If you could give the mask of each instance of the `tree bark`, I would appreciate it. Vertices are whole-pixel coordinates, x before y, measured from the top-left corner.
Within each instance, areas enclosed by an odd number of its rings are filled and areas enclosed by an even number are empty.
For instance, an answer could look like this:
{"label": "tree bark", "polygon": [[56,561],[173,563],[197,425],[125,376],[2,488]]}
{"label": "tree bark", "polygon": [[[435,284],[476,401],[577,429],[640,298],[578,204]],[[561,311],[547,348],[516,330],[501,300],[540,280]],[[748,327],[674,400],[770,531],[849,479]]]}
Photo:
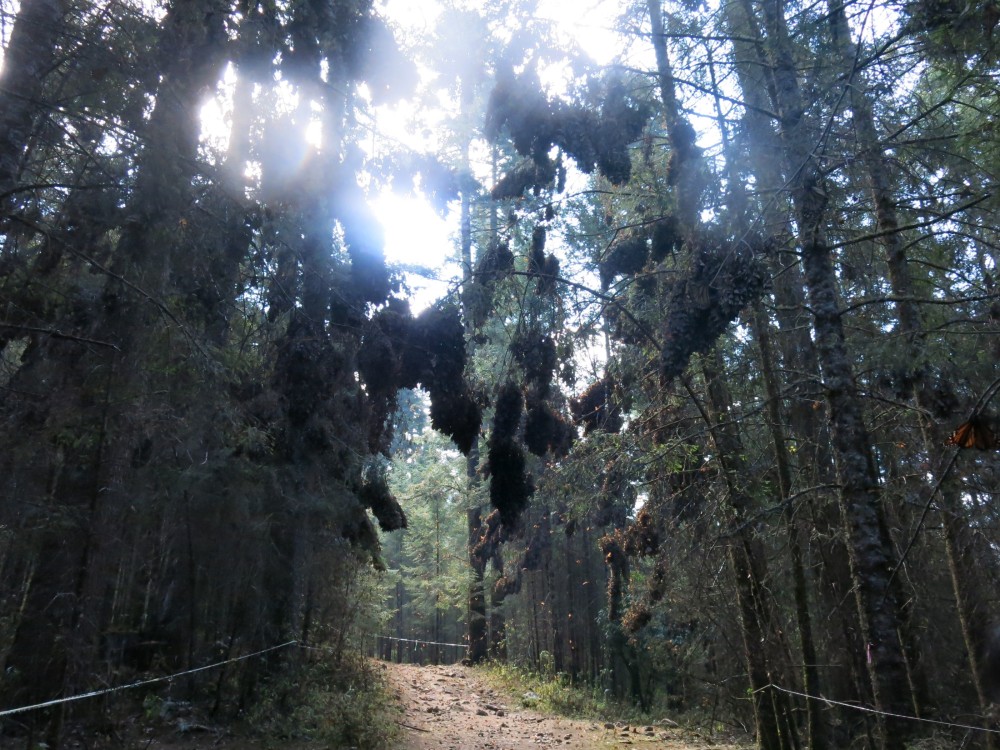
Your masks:
{"label": "tree bark", "polygon": [[[482,532],[482,512],[479,506],[467,509],[468,539],[468,550],[471,573],[471,579],[468,600],[468,660],[474,665],[487,659],[489,649],[487,616],[484,583],[486,559],[472,554]],[[473,270],[471,216],[473,181],[467,178],[461,188],[460,219],[460,247],[463,270],[463,281],[466,286],[472,283]],[[467,459],[467,481],[470,491],[478,482],[479,453],[478,446],[474,446]]]}
{"label": "tree bark", "polygon": [[[750,500],[736,478],[744,473],[740,458],[743,454],[738,434],[732,429],[717,423],[709,426],[718,451],[732,517],[733,536],[727,548],[739,605],[745,658],[752,694],[758,745],[763,750],[784,750],[795,746],[794,727],[788,720],[787,699],[768,687],[781,679],[772,679],[772,665],[767,646],[773,644],[774,633],[768,632],[774,618],[766,593],[766,573],[765,556],[759,542],[746,527]],[[660,0],[648,0],[647,5],[652,25],[652,40],[657,62],[657,78],[673,155],[670,169],[676,170],[674,191],[678,222],[684,237],[695,239],[702,229],[699,217],[702,189],[703,161],[693,142],[688,142],[694,131],[680,113],[675,91],[675,84],[666,45]],[[730,405],[728,395],[718,374],[705,367],[710,409],[717,415],[728,414]]]}
{"label": "tree bark", "polygon": [[[794,441],[794,473],[797,487],[832,487],[836,480],[828,425],[824,423],[813,394],[821,389],[821,378],[815,345],[812,340],[803,279],[790,228],[791,206],[786,194],[782,144],[773,124],[778,117],[772,113],[773,84],[765,74],[767,62],[758,40],[758,30],[752,26],[741,2],[727,4],[726,23],[734,42],[737,76],[745,105],[743,122],[748,142],[749,166],[755,179],[759,226],[774,249],[769,259],[773,281],[774,313],[780,334],[775,341],[781,353],[781,369],[786,375],[779,388],[780,399],[787,405],[789,435]],[[842,606],[853,587],[848,562],[849,555],[840,528],[835,499],[825,491],[814,490],[808,511],[822,562],[818,567],[818,607],[835,614],[837,640],[828,647],[830,651],[848,654],[848,680],[832,674],[826,684],[836,695],[857,698],[866,696],[866,676],[856,608]],[[815,718],[821,707],[814,701],[808,701],[809,725],[816,729]],[[770,337],[766,319],[758,323],[759,343]],[[783,456],[786,461],[793,460],[785,446]],[[822,740],[811,731],[813,745]],[[812,676],[804,674],[806,684],[812,683]]]}
{"label": "tree bark", "polygon": [[[931,385],[928,381],[922,317],[918,305],[907,260],[906,243],[900,230],[892,186],[891,170],[875,125],[874,104],[865,74],[857,68],[859,56],[857,47],[853,41],[843,2],[834,0],[828,4],[832,41],[839,54],[861,161],[867,174],[879,236],[878,241],[884,250],[893,295],[899,300],[896,304],[900,331],[905,339],[905,360],[911,372],[913,385],[912,397],[917,405],[925,451],[932,456],[940,454],[947,434],[929,418],[932,402],[927,396]],[[971,678],[983,717],[990,713],[990,702],[983,680],[983,669],[980,663],[988,631],[988,609],[985,597],[976,582],[978,577],[968,555],[970,530],[962,507],[961,490],[945,476],[940,488],[945,551]],[[991,750],[998,745],[994,735],[986,734],[986,741]]]}
{"label": "tree bark", "polygon": [[[791,175],[789,182],[798,225],[798,233],[818,355],[823,376],[839,480],[842,517],[850,545],[852,576],[866,652],[865,656],[877,709],[903,715],[912,709],[905,655],[899,636],[902,620],[893,574],[896,563],[880,497],[877,475],[844,335],[831,252],[824,231],[826,196],[801,96],[784,17],[783,0],[763,0],[767,33],[766,48],[770,58],[776,108]],[[896,718],[882,718],[881,745],[888,750],[902,750],[911,727]]]}
{"label": "tree bark", "polygon": [[[122,231],[100,303],[88,311],[91,339],[112,342],[117,346],[82,352],[51,340],[38,340],[17,377],[59,376],[62,409],[73,413],[56,415],[56,419],[78,419],[71,429],[77,437],[72,456],[54,457],[48,492],[62,509],[52,511],[39,548],[54,562],[40,566],[7,658],[7,666],[29,678],[29,685],[7,687],[7,699],[19,702],[51,698],[54,691],[74,689],[73,683],[88,666],[83,655],[96,649],[96,629],[101,619],[101,571],[95,562],[104,530],[102,520],[114,514],[109,505],[122,502],[126,441],[132,430],[119,402],[108,409],[100,398],[94,403],[95,392],[129,392],[141,381],[147,322],[161,313],[150,303],[162,297],[177,244],[172,235],[177,221],[188,205],[198,140],[197,102],[205,86],[217,78],[223,49],[213,38],[226,10],[191,1],[177,0],[167,12],[157,49],[168,62],[144,134],[146,145],[137,168],[136,186],[127,211],[133,218]],[[60,6],[33,1],[25,6],[25,13],[45,11],[32,22],[56,24]],[[64,472],[61,462],[66,459],[82,462],[82,471]],[[3,178],[12,179],[11,165],[16,156],[8,147]],[[73,650],[81,670],[69,669],[68,650]],[[60,525],[53,517],[64,512],[69,525]]]}
{"label": "tree bark", "polygon": [[731,399],[721,377],[718,365],[708,355],[703,361],[708,397],[711,436],[717,450],[726,487],[730,514],[727,553],[733,573],[741,621],[745,660],[748,672],[757,728],[757,746],[763,750],[789,750],[798,744],[793,725],[789,720],[788,698],[770,685],[786,683],[776,665],[775,651],[780,645],[780,627],[775,627],[775,614],[768,593],[766,556],[752,525],[752,501],[738,479],[749,474],[742,458],[745,452],[732,423],[725,424],[726,417],[731,411]]}
{"label": "tree bark", "polygon": [[61,30],[63,17],[69,8],[66,0],[25,0],[21,5],[5,52],[2,73],[0,77],[0,211],[7,204],[20,172],[22,158],[32,135],[34,118],[44,107],[43,91],[46,77],[54,67],[56,46]]}
{"label": "tree bark", "polygon": [[[803,548],[801,523],[790,503],[792,489],[792,473],[780,405],[781,401],[777,377],[773,367],[775,356],[770,337],[769,324],[759,304],[754,310],[752,327],[760,350],[761,370],[767,395],[766,405],[769,429],[771,433],[777,466],[779,494],[784,507],[784,524],[788,537],[789,554],[792,570],[794,601],[802,655],[802,674],[804,693],[818,697],[821,693],[817,655],[812,626]],[[817,701],[805,699],[808,746],[811,750],[824,750],[827,746],[827,730]]]}

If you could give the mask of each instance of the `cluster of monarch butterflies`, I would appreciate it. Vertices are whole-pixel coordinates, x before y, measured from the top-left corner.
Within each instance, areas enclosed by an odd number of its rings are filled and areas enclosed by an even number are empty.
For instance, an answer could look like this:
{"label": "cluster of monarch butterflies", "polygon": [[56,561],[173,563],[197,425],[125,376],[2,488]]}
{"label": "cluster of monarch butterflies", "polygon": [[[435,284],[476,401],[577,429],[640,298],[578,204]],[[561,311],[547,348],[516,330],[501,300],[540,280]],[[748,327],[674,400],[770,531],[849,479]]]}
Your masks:
{"label": "cluster of monarch butterflies", "polygon": [[960,425],[949,437],[945,444],[953,445],[963,448],[975,448],[979,450],[990,450],[1000,448],[1000,444],[995,433],[990,427],[986,419],[978,414]]}

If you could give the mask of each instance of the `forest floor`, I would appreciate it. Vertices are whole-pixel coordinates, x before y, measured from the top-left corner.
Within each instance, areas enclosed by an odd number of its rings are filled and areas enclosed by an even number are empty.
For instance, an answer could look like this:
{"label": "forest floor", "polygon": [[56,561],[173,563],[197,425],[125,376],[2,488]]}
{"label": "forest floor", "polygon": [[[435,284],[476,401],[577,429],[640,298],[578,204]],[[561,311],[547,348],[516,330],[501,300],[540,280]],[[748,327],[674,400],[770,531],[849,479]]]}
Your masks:
{"label": "forest floor", "polygon": [[647,748],[651,750],[738,750],[736,745],[715,743],[691,731],[662,723],[650,725],[607,724],[590,720],[570,719],[543,713],[524,707],[522,698],[499,693],[488,685],[474,670],[460,666],[426,666],[385,664],[390,689],[399,702],[401,733],[398,750],[536,750],[540,747],[556,747],[566,750],[610,750],[614,748]]}

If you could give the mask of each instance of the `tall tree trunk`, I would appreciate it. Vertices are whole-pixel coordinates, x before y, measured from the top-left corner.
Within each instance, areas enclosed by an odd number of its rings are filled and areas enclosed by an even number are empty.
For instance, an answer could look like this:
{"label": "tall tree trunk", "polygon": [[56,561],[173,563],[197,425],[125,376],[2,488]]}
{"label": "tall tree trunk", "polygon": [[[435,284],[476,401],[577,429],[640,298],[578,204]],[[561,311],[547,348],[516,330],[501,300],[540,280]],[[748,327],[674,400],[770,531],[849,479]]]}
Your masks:
{"label": "tall tree trunk", "polygon": [[[740,2],[727,4],[726,22],[735,47],[737,77],[746,105],[743,122],[748,142],[749,165],[755,178],[761,228],[775,249],[770,258],[775,305],[774,313],[781,334],[776,341],[781,353],[782,370],[789,375],[780,387],[787,406],[790,435],[795,441],[795,474],[800,486],[816,488],[809,510],[816,540],[824,562],[818,569],[820,607],[834,613],[835,632],[840,638],[829,649],[848,655],[849,679],[845,687],[839,675],[831,676],[827,687],[835,687],[834,694],[857,698],[867,695],[867,678],[862,644],[858,638],[857,608],[843,605],[853,587],[848,562],[849,555],[841,533],[836,501],[818,488],[833,486],[836,480],[828,426],[824,424],[812,394],[821,389],[821,379],[815,346],[811,337],[803,279],[790,230],[790,206],[785,193],[785,176],[781,168],[783,149],[773,125],[776,115],[770,115],[769,80],[765,73],[767,63],[751,26]],[[813,715],[823,707],[810,700],[808,710]],[[759,323],[761,344],[766,321]]]}
{"label": "tall tree trunk", "polygon": [[[484,533],[481,508],[477,506],[467,509],[468,551],[472,576],[468,598],[468,660],[475,665],[488,657],[488,626],[484,585],[486,558],[472,553],[479,540],[480,534]],[[471,229],[471,207],[473,184],[472,178],[466,178],[461,190],[460,243],[464,285],[468,286],[473,280],[472,234]],[[479,453],[478,446],[474,445],[467,458],[467,481],[470,491],[478,482]]]}
{"label": "tall tree trunk", "polygon": [[[885,519],[870,441],[846,346],[831,252],[824,231],[826,196],[813,140],[805,116],[785,21],[783,0],[763,0],[767,33],[765,45],[771,61],[775,100],[791,176],[789,182],[796,215],[806,285],[813,315],[813,327],[829,410],[834,452],[841,486],[840,500],[844,526],[849,540],[855,593],[865,644],[869,675],[877,708],[888,713],[904,714],[912,709],[905,655],[899,636],[902,619],[893,574],[896,563]],[[888,750],[901,750],[912,727],[897,719],[885,716],[882,720],[881,744]]]}
{"label": "tall tree trunk", "polygon": [[[761,373],[767,395],[766,410],[778,473],[778,489],[780,498],[785,508],[784,517],[792,574],[796,618],[800,639],[803,685],[805,692],[810,695],[820,695],[818,664],[811,620],[801,531],[793,510],[789,504],[792,490],[792,467],[785,434],[779,383],[775,370],[776,354],[771,342],[770,323],[760,303],[754,303],[750,326],[760,351]],[[716,112],[729,178],[729,202],[733,225],[742,236],[749,236],[753,231],[748,222],[749,200],[740,178],[718,92],[715,100]],[[826,746],[826,734],[817,702],[806,699],[805,704],[809,750],[823,750]],[[712,400],[716,414],[727,412],[718,409],[728,409],[729,403],[717,403],[717,399]],[[713,64],[711,70],[713,89],[719,91]],[[742,447],[736,457],[743,456]]]}
{"label": "tall tree trunk", "polygon": [[702,159],[695,157],[695,132],[685,118],[681,116],[676,96],[674,76],[667,51],[661,0],[646,0],[652,27],[652,42],[656,59],[658,86],[673,154],[671,168],[675,185],[674,196],[677,218],[685,236],[698,230],[702,205],[704,166]]}
{"label": "tall tree trunk", "polygon": [[[792,466],[785,435],[780,384],[775,370],[776,356],[771,341],[770,321],[760,303],[754,303],[750,326],[760,349],[761,373],[767,395],[766,410],[778,473],[778,494],[785,507],[784,517],[792,575],[796,622],[802,654],[802,689],[809,695],[820,695],[819,672],[811,618],[802,539],[799,523],[789,503],[792,490]],[[729,202],[733,225],[742,236],[750,236],[753,230],[749,222],[749,197],[740,178],[737,159],[731,144],[721,102],[717,92],[715,106],[729,178]],[[807,737],[810,750],[823,750],[827,747],[826,730],[818,702],[806,699],[805,704]],[[713,89],[719,91],[713,65],[711,69]],[[720,406],[727,408],[729,404],[718,404],[712,401],[717,414]],[[775,238],[773,243],[778,247],[780,241]],[[744,455],[741,447],[737,457]]]}
{"label": "tall tree trunk", "polygon": [[[86,429],[74,426],[80,445],[94,445],[92,456],[71,474],[63,471],[62,459],[55,457],[49,490],[68,515],[69,527],[52,519],[39,544],[47,560],[36,573],[23,618],[7,656],[7,667],[28,677],[30,684],[6,686],[7,699],[16,702],[44,699],[84,678],[96,643],[103,590],[101,571],[95,568],[100,539],[107,533],[100,521],[115,515],[109,505],[123,502],[126,442],[132,430],[119,402],[109,410],[93,402],[96,382],[104,383],[100,391],[131,393],[141,382],[148,331],[145,324],[161,313],[155,306],[167,287],[169,270],[178,247],[174,232],[178,218],[188,208],[198,140],[197,102],[204,88],[217,80],[222,49],[213,39],[224,19],[224,8],[179,0],[167,12],[158,48],[166,61],[160,87],[144,135],[146,140],[128,213],[134,217],[121,232],[101,303],[89,311],[91,339],[112,342],[118,349],[98,347],[84,354],[57,342],[39,341],[18,376],[33,377],[44,371],[60,373],[63,397],[73,403],[73,415]],[[24,12],[46,10],[34,23],[53,22],[59,8],[43,2],[26,3]],[[72,649],[80,670],[68,670],[67,649]],[[65,458],[78,462],[83,454]]]}
{"label": "tall tree trunk", "polygon": [[491,658],[500,662],[507,662],[508,656],[506,637],[506,619],[502,607],[504,599],[495,590],[491,592],[490,609],[490,640],[489,653]]}
{"label": "tall tree trunk", "polygon": [[20,171],[21,161],[31,137],[35,117],[45,107],[42,94],[46,77],[54,65],[56,44],[62,28],[62,20],[69,7],[66,0],[23,0],[4,54],[3,68],[0,74],[0,213],[8,202]]}
{"label": "tall tree trunk", "polygon": [[[750,500],[737,478],[744,473],[740,458],[743,454],[735,429],[716,423],[711,427],[722,467],[732,517],[733,537],[727,550],[737,592],[746,663],[752,692],[758,746],[764,750],[784,750],[795,746],[794,728],[788,721],[787,697],[767,688],[771,683],[783,681],[772,677],[773,665],[763,644],[773,643],[771,603],[767,600],[765,555],[759,542],[747,527]],[[675,91],[675,83],[666,45],[660,0],[648,0],[647,5],[652,25],[652,40],[656,57],[659,89],[672,151],[671,169],[676,171],[674,192],[678,223],[684,237],[695,239],[702,230],[699,218],[705,167],[694,145],[694,131],[680,113]],[[729,413],[728,395],[717,373],[707,372],[708,397],[713,412],[718,415]]]}
{"label": "tall tree trunk", "polygon": [[[821,695],[817,655],[810,612],[801,521],[791,505],[792,473],[780,405],[781,399],[778,381],[773,365],[776,360],[770,337],[769,322],[758,304],[754,310],[752,327],[760,350],[761,371],[767,395],[766,405],[769,429],[771,433],[777,467],[780,498],[784,506],[784,525],[788,535],[789,556],[792,568],[794,602],[802,656],[803,690],[809,696]],[[818,701],[806,699],[807,736],[809,750],[824,750],[827,746],[827,732]]]}
{"label": "tall tree trunk", "polygon": [[[470,554],[470,562],[472,574],[468,598],[468,659],[474,665],[486,660],[488,653],[488,623],[486,613],[486,601],[484,587],[484,566],[475,556]],[[470,551],[478,540],[482,526],[481,512],[478,507],[467,511]]]}
{"label": "tall tree trunk", "polygon": [[[835,47],[839,53],[861,160],[868,177],[880,243],[884,251],[899,322],[899,331],[905,338],[905,359],[910,370],[914,401],[917,405],[925,451],[932,456],[940,454],[947,435],[930,418],[932,402],[928,396],[931,386],[927,374],[923,324],[908,265],[905,239],[900,229],[892,187],[891,170],[876,128],[873,99],[863,71],[858,70],[859,49],[853,42],[843,2],[835,0],[828,4],[831,34]],[[983,670],[980,662],[988,632],[989,609],[978,583],[979,577],[967,552],[971,549],[970,532],[961,500],[961,489],[946,477],[941,483],[942,526],[944,531],[945,551],[971,678],[983,716],[990,712],[990,703],[983,681]],[[998,745],[994,735],[986,734],[986,740],[991,750]]]}
{"label": "tall tree trunk", "polygon": [[797,746],[794,725],[789,721],[790,715],[787,697],[769,686],[786,683],[776,665],[779,661],[774,652],[779,649],[782,638],[780,626],[775,625],[775,614],[768,593],[766,556],[752,525],[752,501],[739,479],[748,473],[742,457],[745,453],[733,422],[725,422],[732,409],[731,399],[722,378],[718,361],[712,363],[710,355],[705,357],[703,364],[708,394],[710,429],[717,450],[726,487],[730,515],[727,554],[732,569],[739,607],[744,649],[744,657],[747,667],[757,728],[757,746],[763,750],[787,750]]}

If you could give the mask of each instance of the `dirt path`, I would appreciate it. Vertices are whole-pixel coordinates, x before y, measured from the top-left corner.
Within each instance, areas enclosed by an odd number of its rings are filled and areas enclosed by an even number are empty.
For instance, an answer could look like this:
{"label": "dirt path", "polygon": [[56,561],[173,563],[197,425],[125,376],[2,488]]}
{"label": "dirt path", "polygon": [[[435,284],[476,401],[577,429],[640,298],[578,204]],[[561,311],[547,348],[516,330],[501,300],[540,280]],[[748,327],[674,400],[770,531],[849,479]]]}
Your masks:
{"label": "dirt path", "polygon": [[734,746],[717,745],[695,737],[691,733],[665,726],[617,726],[545,715],[521,706],[519,700],[498,694],[483,682],[472,669],[459,666],[425,666],[386,664],[387,677],[393,693],[399,701],[402,732],[400,750],[536,750],[540,747],[556,747],[568,750],[605,750],[634,747],[661,750],[707,750],[711,748],[736,750]]}

